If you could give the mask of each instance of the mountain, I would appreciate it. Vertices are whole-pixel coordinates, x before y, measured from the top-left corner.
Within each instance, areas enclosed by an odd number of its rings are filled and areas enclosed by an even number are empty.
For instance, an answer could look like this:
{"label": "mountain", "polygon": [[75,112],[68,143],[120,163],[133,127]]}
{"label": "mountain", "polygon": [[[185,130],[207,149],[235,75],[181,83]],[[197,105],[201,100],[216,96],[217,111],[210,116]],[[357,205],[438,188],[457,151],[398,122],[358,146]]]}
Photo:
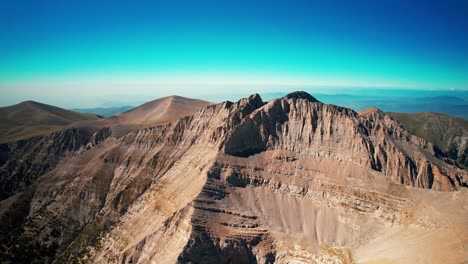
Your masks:
{"label": "mountain", "polygon": [[[63,127],[67,123],[63,121],[63,125],[54,127],[58,131],[43,137],[38,137],[23,141],[5,144],[0,144],[0,170],[3,174],[0,189],[0,200],[26,188],[37,178],[65,159],[83,152],[93,147],[110,136],[119,138],[143,128],[174,121],[185,116],[193,115],[203,107],[209,105],[209,102],[176,96],[171,96],[151,101],[121,114],[107,118],[80,120]],[[52,120],[56,117],[38,108],[38,113],[30,113],[28,117],[34,117],[44,123],[44,116]],[[23,124],[25,130],[30,130],[35,128],[34,124],[26,120]],[[47,106],[56,113],[70,112],[66,110]],[[80,116],[80,114],[71,111],[72,114]]]}
{"label": "mountain", "polygon": [[468,121],[464,119],[449,116],[444,114],[427,112],[428,113],[402,113],[390,112],[389,115],[400,122],[412,133],[428,141],[432,142],[449,157],[468,167]]}
{"label": "mountain", "polygon": [[117,107],[110,107],[90,108],[82,108],[72,109],[72,111],[74,111],[82,113],[91,113],[104,117],[109,117],[129,110],[133,108],[133,106],[121,106]]}
{"label": "mountain", "polygon": [[[0,186],[10,186],[0,202],[0,259],[13,262],[160,263],[461,263],[468,258],[466,250],[466,216],[468,212],[468,171],[453,165],[450,159],[439,154],[431,143],[410,133],[398,122],[377,108],[360,114],[350,109],[322,103],[307,93],[297,92],[265,103],[257,94],[237,101],[205,106],[192,115],[170,120],[164,117],[147,115],[148,112],[159,113],[147,105],[139,110],[113,118],[120,120],[136,120],[149,126],[117,136],[111,128],[105,126],[86,136],[73,126],[47,137],[35,149],[25,145],[16,145],[0,166]],[[33,161],[41,154],[41,163]]]}
{"label": "mountain", "polygon": [[88,133],[93,133],[103,129],[103,128],[108,129],[111,134],[116,137],[121,137],[131,132],[137,131],[140,129],[166,123],[183,117],[192,115],[199,111],[202,108],[211,104],[210,102],[178,96],[168,96],[148,102],[142,105],[106,118],[95,120],[78,121],[68,127],[84,131]]}
{"label": "mountain", "polygon": [[212,103],[204,101],[177,96],[169,96],[146,103],[140,106],[114,116],[118,119],[119,123],[146,126],[152,126],[154,125],[168,122],[184,116],[192,115],[197,111],[206,106],[210,105]]}
{"label": "mountain", "polygon": [[99,117],[93,114],[83,114],[76,112],[67,110],[53,106],[32,101],[26,101],[15,105],[0,108],[0,143],[12,142],[31,137],[46,135],[58,130],[76,121],[85,120],[97,120]]}

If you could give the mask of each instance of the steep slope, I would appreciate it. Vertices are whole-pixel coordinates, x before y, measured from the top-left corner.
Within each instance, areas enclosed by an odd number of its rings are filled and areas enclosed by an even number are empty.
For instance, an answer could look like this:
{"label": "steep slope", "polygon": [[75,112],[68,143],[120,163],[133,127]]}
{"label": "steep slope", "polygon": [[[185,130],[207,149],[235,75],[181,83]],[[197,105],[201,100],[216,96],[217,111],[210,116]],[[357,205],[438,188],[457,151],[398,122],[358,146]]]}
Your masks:
{"label": "steep slope", "polygon": [[96,263],[322,263],[384,262],[399,263],[441,263],[460,263],[467,259],[466,244],[467,184],[467,172],[440,159],[430,143],[411,134],[384,113],[376,110],[364,117],[349,109],[321,103],[307,93],[295,93],[264,104],[257,94],[235,103],[227,102],[205,107],[193,115],[168,123],[142,129],[119,138],[111,135],[99,140],[86,151],[73,153],[26,189],[0,202],[2,258],[15,262],[37,260],[70,263],[78,260]]}
{"label": "steep slope", "polygon": [[109,137],[112,133],[109,128],[96,129],[92,128],[76,128],[72,127],[61,130],[44,137],[37,137],[9,144],[2,144],[0,151],[1,156],[0,159],[0,200],[7,198],[25,189],[35,182],[38,178],[52,169],[63,160],[85,152],[91,149]]}
{"label": "steep slope", "polygon": [[36,102],[32,101],[26,101],[13,106],[3,107],[0,108],[0,143],[11,142],[36,136],[41,136],[49,134],[62,128],[74,122],[82,120],[97,120],[99,117],[93,114],[83,114]]}
{"label": "steep slope", "polygon": [[428,141],[432,142],[449,157],[468,167],[468,121],[464,119],[449,116],[444,114],[426,112],[428,113],[397,113],[393,112],[387,114],[402,123],[410,132]]}

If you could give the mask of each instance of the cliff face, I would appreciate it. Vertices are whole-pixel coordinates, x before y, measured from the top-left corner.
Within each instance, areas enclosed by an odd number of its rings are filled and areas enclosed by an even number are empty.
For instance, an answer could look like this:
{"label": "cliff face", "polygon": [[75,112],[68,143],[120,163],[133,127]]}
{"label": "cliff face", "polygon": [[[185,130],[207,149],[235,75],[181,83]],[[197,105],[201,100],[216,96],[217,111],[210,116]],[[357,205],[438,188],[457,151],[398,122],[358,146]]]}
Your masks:
{"label": "cliff face", "polygon": [[437,158],[432,144],[409,133],[395,121],[382,112],[377,110],[365,116],[360,116],[352,110],[331,105],[326,105],[307,97],[303,98],[286,97],[281,100],[273,100],[244,119],[240,125],[236,127],[228,138],[225,145],[225,153],[229,155],[245,157],[268,150],[280,149],[318,158],[329,158],[349,162],[378,171],[395,181],[410,186],[440,190],[453,190],[466,183],[463,178],[466,173],[453,167],[444,165],[444,162]]}
{"label": "cliff face", "polygon": [[0,199],[4,199],[30,186],[37,178],[53,169],[60,161],[72,156],[78,155],[90,149],[104,141],[111,133],[109,129],[105,128],[97,130],[91,130],[72,128],[68,128],[61,131],[55,132],[48,136],[31,138],[13,143],[0,145],[0,167]]}
{"label": "cliff face", "polygon": [[461,118],[452,117],[444,114],[428,112],[420,113],[388,113],[388,115],[402,123],[410,132],[433,143],[444,153],[450,158],[455,160],[466,167],[468,167],[468,121]]}
{"label": "cliff face", "polygon": [[[446,166],[446,159],[439,154],[432,143],[426,141],[410,133],[402,127],[399,123],[380,111],[376,111],[366,116],[371,131],[370,136],[372,140],[374,148],[373,155],[373,162],[376,169],[381,171],[395,181],[403,184],[421,188],[425,188],[444,191],[456,189],[459,186],[466,186],[467,180],[465,170],[460,169],[456,166]],[[454,164],[450,160],[449,164]]]}
{"label": "cliff face", "polygon": [[[349,109],[323,104],[308,94],[300,92],[264,104],[258,94],[234,103],[227,102],[206,107],[194,115],[166,124],[143,129],[118,138],[102,129],[81,137],[72,129],[51,136],[27,143],[36,148],[10,145],[8,153],[3,160],[1,180],[8,183],[9,198],[0,202],[2,253],[5,259],[31,258],[68,263],[77,259],[88,262],[157,263],[286,263],[290,262],[327,263],[351,263],[356,260],[374,260],[396,255],[400,248],[375,239],[381,235],[399,238],[410,232],[427,234],[426,241],[416,241],[407,247],[408,254],[401,254],[401,262],[417,260],[420,246],[425,242],[439,246],[428,254],[436,262],[442,251],[462,249],[464,243],[439,230],[462,227],[459,221],[445,222],[446,217],[456,217],[460,212],[451,211],[447,204],[466,212],[466,172],[438,158],[431,144],[409,133],[396,122],[378,110],[362,116]],[[44,163],[32,159],[41,153],[40,149],[51,150]],[[468,256],[454,254],[444,259],[452,264]],[[367,247],[371,242],[384,248],[375,252]],[[40,170],[30,164],[47,164],[47,169]],[[424,189],[452,191],[456,194],[429,191]],[[28,165],[20,165],[20,159],[29,160]],[[11,218],[20,220],[12,224]]]}

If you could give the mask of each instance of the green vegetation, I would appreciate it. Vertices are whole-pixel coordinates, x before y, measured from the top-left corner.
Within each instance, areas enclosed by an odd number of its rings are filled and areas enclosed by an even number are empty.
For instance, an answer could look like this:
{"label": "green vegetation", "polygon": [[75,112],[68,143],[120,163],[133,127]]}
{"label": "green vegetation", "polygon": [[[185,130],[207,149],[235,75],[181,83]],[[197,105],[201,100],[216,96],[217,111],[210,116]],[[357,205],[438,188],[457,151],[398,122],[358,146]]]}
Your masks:
{"label": "green vegetation", "polygon": [[101,234],[107,229],[103,221],[98,218],[87,224],[84,228],[78,235],[71,243],[68,248],[64,252],[56,261],[56,263],[81,263],[84,257],[89,256],[89,252],[88,247],[99,247],[100,245]]}

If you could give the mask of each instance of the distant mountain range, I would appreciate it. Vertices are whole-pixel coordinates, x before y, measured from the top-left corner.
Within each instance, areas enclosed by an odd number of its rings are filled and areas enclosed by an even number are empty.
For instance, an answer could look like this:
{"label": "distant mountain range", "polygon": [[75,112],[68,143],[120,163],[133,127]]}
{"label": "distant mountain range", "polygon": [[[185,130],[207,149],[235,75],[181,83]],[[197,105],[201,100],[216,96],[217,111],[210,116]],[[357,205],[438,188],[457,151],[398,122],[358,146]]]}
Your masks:
{"label": "distant mountain range", "polygon": [[117,114],[131,109],[135,107],[131,106],[126,105],[128,106],[109,107],[89,108],[82,108],[70,109],[73,111],[84,113],[92,113],[98,115],[102,117],[109,117]]}

